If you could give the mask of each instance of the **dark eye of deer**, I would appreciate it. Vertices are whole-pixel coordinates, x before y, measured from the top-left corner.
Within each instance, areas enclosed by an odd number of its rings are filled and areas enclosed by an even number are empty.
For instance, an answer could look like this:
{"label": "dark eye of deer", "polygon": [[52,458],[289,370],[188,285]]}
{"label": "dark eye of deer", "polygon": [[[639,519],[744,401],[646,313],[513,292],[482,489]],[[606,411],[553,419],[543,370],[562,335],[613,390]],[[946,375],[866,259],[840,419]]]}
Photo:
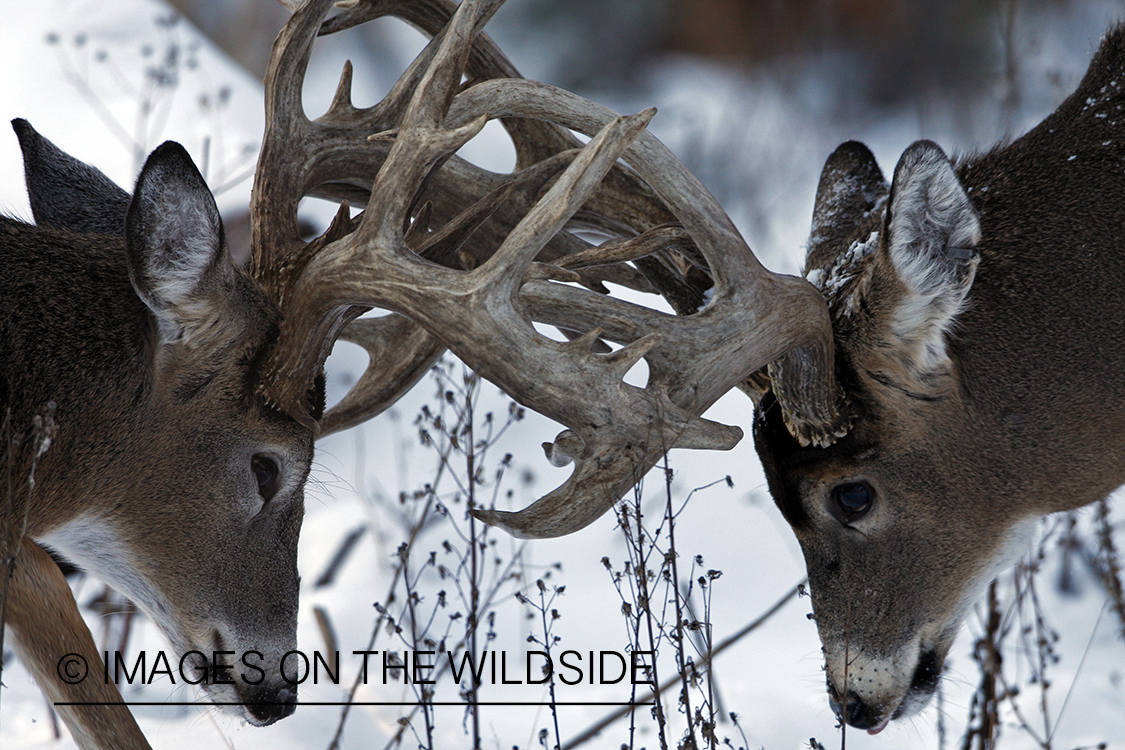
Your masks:
{"label": "dark eye of deer", "polygon": [[257,480],[259,494],[264,501],[269,501],[276,494],[280,484],[280,471],[275,461],[269,457],[258,455],[252,458],[251,467]]}
{"label": "dark eye of deer", "polygon": [[875,497],[875,491],[866,482],[856,482],[839,485],[833,488],[831,495],[831,509],[835,517],[843,524],[850,524],[862,518],[872,507]]}

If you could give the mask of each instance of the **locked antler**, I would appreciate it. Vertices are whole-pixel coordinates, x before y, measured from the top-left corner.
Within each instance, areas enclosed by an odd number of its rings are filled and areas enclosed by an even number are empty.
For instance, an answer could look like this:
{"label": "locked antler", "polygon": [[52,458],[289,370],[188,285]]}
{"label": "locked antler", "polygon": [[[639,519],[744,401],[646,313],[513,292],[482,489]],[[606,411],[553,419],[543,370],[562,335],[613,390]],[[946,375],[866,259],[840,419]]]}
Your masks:
{"label": "locked antler", "polygon": [[[325,433],[363,420],[394,402],[446,347],[517,401],[569,427],[546,449],[556,466],[573,461],[576,467],[567,483],[521,512],[475,511],[481,518],[520,536],[558,536],[581,528],[605,512],[671,448],[730,449],[742,431],[699,417],[721,395],[776,359],[803,370],[809,361],[822,368],[821,393],[795,419],[819,434],[839,432],[828,313],[818,292],[803,280],[772,274],[761,266],[715,200],[657,140],[643,131],[654,110],[623,118],[561,89],[517,78],[514,69],[479,30],[500,4],[497,0],[465,0],[440,29],[453,7],[438,0],[362,3],[323,24],[330,0],[312,0],[296,13],[277,41],[267,80],[267,131],[254,194],[254,272],[281,303],[283,319],[279,341],[264,369],[262,391],[275,405]],[[329,112],[313,123],[304,117],[299,93],[313,38],[388,13],[400,15],[435,36],[381,103],[362,111],[349,104],[351,68],[347,68]],[[358,340],[374,352],[367,372],[345,400],[316,423],[307,400],[309,387],[338,336]],[[516,145],[517,165],[511,174],[495,175],[454,156],[490,119],[502,119]],[[324,236],[306,245],[296,234],[296,205],[304,194],[343,200],[338,216]],[[683,315],[670,315],[603,294],[605,278],[664,292]],[[624,374],[643,356],[651,374],[645,389],[623,383]],[[534,330],[533,321],[576,332],[570,342],[553,341]],[[568,230],[593,229],[617,239],[595,248]],[[404,317],[354,320],[371,307],[389,309]],[[713,279],[713,297],[701,311],[702,287]],[[604,339],[622,346],[607,355],[598,344]],[[367,208],[353,220],[348,202]],[[592,137],[582,147],[569,130]]]}

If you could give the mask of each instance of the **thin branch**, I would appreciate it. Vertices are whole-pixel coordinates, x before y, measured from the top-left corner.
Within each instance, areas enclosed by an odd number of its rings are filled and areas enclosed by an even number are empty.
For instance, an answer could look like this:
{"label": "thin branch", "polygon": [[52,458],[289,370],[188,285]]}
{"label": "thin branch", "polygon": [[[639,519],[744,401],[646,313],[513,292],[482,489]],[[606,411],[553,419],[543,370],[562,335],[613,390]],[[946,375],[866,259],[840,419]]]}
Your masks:
{"label": "thin branch", "polygon": [[[722,641],[711,651],[710,655],[700,660],[696,667],[706,668],[724,651],[758,628],[790,601],[798,596],[799,592],[807,582],[807,578],[794,586],[768,609],[741,629]],[[607,727],[634,710],[633,706],[626,706],[609,714],[573,738],[564,746],[564,750],[572,750],[584,744],[595,737]],[[680,675],[675,675],[659,686],[652,694],[650,699],[654,699],[680,681]]]}

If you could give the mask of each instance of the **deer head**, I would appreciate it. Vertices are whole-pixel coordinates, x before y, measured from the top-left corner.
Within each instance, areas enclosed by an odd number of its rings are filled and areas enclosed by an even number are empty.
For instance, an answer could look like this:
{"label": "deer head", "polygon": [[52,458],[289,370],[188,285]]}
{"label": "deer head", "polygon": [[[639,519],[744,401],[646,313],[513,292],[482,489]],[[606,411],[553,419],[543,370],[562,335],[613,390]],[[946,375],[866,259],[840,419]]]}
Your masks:
{"label": "deer head", "polygon": [[[277,306],[249,274],[230,260],[214,199],[185,150],[170,142],[152,152],[130,197],[94,169],[67,156],[18,119],[14,124],[24,150],[30,196],[38,227],[3,219],[0,338],[5,367],[0,380],[4,426],[3,559],[15,570],[6,597],[6,621],[25,660],[56,702],[120,701],[112,686],[60,685],[55,669],[63,654],[78,653],[95,666],[99,658],[59,572],[41,547],[56,551],[99,576],[139,604],[185,658],[183,671],[217,702],[232,705],[252,724],[266,725],[293,712],[296,688],[281,672],[282,656],[296,647],[298,584],[296,552],[313,437],[306,427],[271,407],[256,392],[256,371],[280,324]],[[131,721],[106,722],[92,706],[65,706],[60,709],[83,747],[145,746]],[[31,426],[47,406],[55,430],[41,456]],[[258,680],[227,680],[220,665],[260,668]]]}
{"label": "deer head", "polygon": [[870,151],[859,143],[845,143],[828,158],[817,193],[805,272],[821,291],[831,314],[836,355],[832,371],[855,418],[847,434],[821,445],[803,438],[785,419],[789,373],[772,367],[772,387],[759,402],[754,431],[771,493],[796,534],[807,562],[814,612],[825,653],[829,694],[837,715],[853,726],[878,733],[893,718],[911,715],[924,706],[938,684],[946,657],[965,614],[990,580],[1027,547],[1038,516],[1099,501],[1125,480],[1121,416],[1110,408],[1124,392],[1125,351],[1114,343],[1125,339],[1119,299],[1125,274],[1119,227],[1125,178],[1109,165],[1125,156],[1112,122],[1125,105],[1119,82],[1125,65],[1125,34],[1120,27],[1107,36],[1078,90],[1044,122],[1012,144],[955,164],[933,142],[919,141],[904,152],[888,186]]}

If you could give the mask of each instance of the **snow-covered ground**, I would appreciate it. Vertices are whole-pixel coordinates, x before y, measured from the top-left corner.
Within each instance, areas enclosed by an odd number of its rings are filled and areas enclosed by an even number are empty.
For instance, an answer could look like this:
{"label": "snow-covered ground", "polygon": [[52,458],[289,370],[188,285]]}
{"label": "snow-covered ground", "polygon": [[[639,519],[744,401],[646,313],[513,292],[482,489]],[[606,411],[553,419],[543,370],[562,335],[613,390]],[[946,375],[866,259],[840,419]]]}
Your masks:
{"label": "snow-covered ground", "polygon": [[[248,203],[249,181],[231,182],[250,168],[262,121],[260,85],[230,65],[186,25],[155,22],[169,12],[150,0],[83,2],[42,1],[9,6],[0,35],[0,107],[4,119],[23,117],[60,146],[129,187],[142,154],[167,137],[183,142],[214,184],[224,184],[219,206],[232,213]],[[1006,133],[999,95],[962,103],[931,98],[846,119],[833,118],[833,69],[860,61],[842,57],[787,60],[777,68],[734,73],[683,58],[655,62],[632,96],[615,91],[591,95],[620,110],[660,107],[652,128],[714,188],[767,266],[791,273],[799,266],[820,164],[836,144],[851,137],[867,141],[888,172],[904,147],[919,137],[934,138],[951,152],[985,146]],[[303,651],[326,650],[315,607],[330,619],[349,683],[359,665],[351,651],[367,650],[378,602],[386,602],[398,549],[422,503],[409,498],[437,475],[433,449],[420,444],[415,419],[422,405],[440,402],[429,379],[388,413],[362,427],[322,441],[310,486],[299,563],[304,578],[298,642]],[[745,442],[728,454],[672,453],[672,493],[678,507],[695,488],[732,478],[695,493],[677,518],[675,546],[685,570],[696,555],[723,575],[709,583],[712,636],[716,644],[756,618],[803,579],[803,563],[797,543],[768,498],[753,448]],[[1125,646],[1103,590],[1078,566],[1076,594],[1062,595],[1055,585],[1061,564],[1052,541],[1036,585],[1044,617],[1058,636],[1045,699],[1028,678],[1036,659],[1014,635],[1005,645],[1009,676],[1023,686],[1020,712],[1053,748],[1125,747]],[[713,678],[722,710],[739,715],[739,727],[722,722],[715,731],[740,748],[803,749],[813,737],[829,748],[844,744],[826,700],[819,646],[807,599],[795,599],[718,659]],[[542,627],[512,595],[517,588],[538,602],[537,577],[567,589],[555,602],[557,649],[621,651],[629,644],[621,601],[601,558],[620,571],[628,554],[614,517],[611,513],[573,537],[524,544],[496,534],[487,554],[524,577],[501,587],[489,648],[509,653],[509,674],[522,674],[528,636],[543,638]],[[310,704],[344,700],[346,687],[322,682],[301,687],[302,708],[272,728],[256,729],[212,710],[175,706],[140,706],[134,711],[153,747],[327,748],[339,722],[340,707]],[[1040,119],[1073,87],[1118,4],[1072,2],[1021,19],[1022,101],[1009,126],[1017,134]],[[848,748],[958,748],[979,674],[971,653],[982,622],[972,616],[950,657],[940,705],[875,737],[849,731]],[[481,460],[491,478],[506,452],[515,456],[500,485],[497,503],[520,508],[567,477],[540,457],[539,443],[553,438],[557,428],[533,413],[509,428]],[[6,669],[0,699],[0,746],[6,749],[72,747],[69,737],[55,741],[44,698],[17,665]],[[451,511],[428,525],[415,541],[412,559],[420,567],[430,553],[449,569],[466,547],[463,501],[455,501],[455,460],[436,489]],[[554,723],[544,707],[483,706],[481,735],[483,747],[537,747],[541,728],[554,743]],[[382,747],[397,730],[402,708],[370,705],[351,710],[340,747]],[[0,210],[28,217],[16,137],[0,134]],[[442,634],[453,611],[463,611],[454,580],[429,567],[418,584],[426,614],[446,589],[450,604],[438,613],[432,632]],[[357,350],[342,346],[329,362],[330,398],[356,379],[364,361]],[[435,748],[468,747],[461,708],[438,707]],[[576,705],[559,710],[559,733],[565,743],[612,709]],[[624,686],[559,686],[558,701],[622,701],[630,697]],[[488,684],[480,701],[543,702],[544,686]],[[713,419],[749,428],[751,403],[741,394],[728,394],[707,414]],[[192,701],[192,688],[163,682],[125,693],[128,700]],[[370,702],[412,701],[413,692],[375,677],[355,698]],[[362,526],[366,531],[330,586],[315,585],[348,534]],[[508,400],[485,386],[477,406],[478,437],[488,410],[502,423]],[[645,485],[643,506],[652,526],[663,508],[664,483],[654,474]],[[331,92],[345,48],[323,54],[315,86]],[[1008,713],[1000,748],[1041,747]],[[511,158],[493,128],[470,157],[485,162]],[[130,653],[165,647],[152,625],[143,622],[134,632]],[[630,739],[622,721],[591,742],[590,747],[617,748]],[[674,744],[685,725],[670,697],[670,737]],[[413,33],[389,44],[394,55],[418,46]],[[659,746],[647,718],[635,746]],[[404,739],[408,747],[426,736],[419,716]],[[460,386],[461,367],[451,363],[443,391]],[[101,587],[88,579],[80,584],[79,601],[88,601]],[[374,649],[407,648],[383,631]],[[456,687],[445,677],[438,699],[456,700]],[[383,88],[398,71],[369,71]],[[491,503],[494,483],[479,489]],[[668,674],[668,644],[660,667]]]}

